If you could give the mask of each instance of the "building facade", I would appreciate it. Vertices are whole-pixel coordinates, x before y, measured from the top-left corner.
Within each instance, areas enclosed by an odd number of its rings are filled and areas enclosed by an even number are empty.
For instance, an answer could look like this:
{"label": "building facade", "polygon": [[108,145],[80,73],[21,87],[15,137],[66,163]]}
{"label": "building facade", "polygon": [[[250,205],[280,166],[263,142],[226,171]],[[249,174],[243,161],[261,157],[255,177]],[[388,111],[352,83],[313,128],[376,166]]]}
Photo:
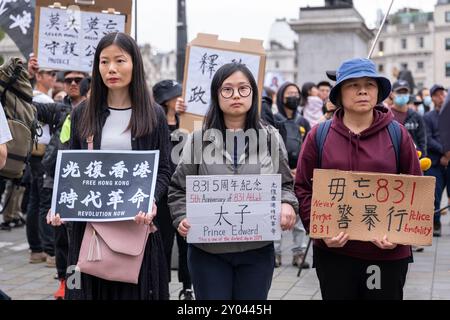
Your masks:
{"label": "building facade", "polygon": [[405,8],[389,16],[385,27],[376,46],[372,59],[377,63],[380,73],[387,77],[392,81],[396,80],[399,71],[406,69],[412,72],[417,90],[426,87],[430,88],[433,84],[437,83],[450,88],[450,0],[439,0],[436,5],[434,12],[425,12],[415,9]]}
{"label": "building facade", "polygon": [[152,88],[153,85],[159,81],[168,79],[172,80],[176,80],[176,55],[175,51],[171,51],[167,53],[160,53],[153,49],[150,44],[146,44],[142,46],[141,45],[140,49],[143,60],[144,68],[146,77],[146,81],[149,88]]}
{"label": "building facade", "polygon": [[325,72],[328,70],[336,70],[343,61],[349,59],[356,57],[366,57],[368,53],[369,42],[373,39],[374,35],[372,31],[366,26],[364,19],[354,7],[351,2],[341,2],[323,7],[314,7],[300,8],[299,20],[290,21],[290,26],[298,35],[298,78],[301,83],[309,81],[316,83],[327,79]]}
{"label": "building facade", "polygon": [[419,89],[425,86],[429,87],[434,81],[434,40],[433,31],[434,27],[433,18],[433,13],[422,12],[416,9],[405,8],[389,16],[374,51],[372,58],[378,65],[378,71],[392,81],[396,81],[399,71],[407,69],[412,72],[416,88]]}
{"label": "building facade", "polygon": [[434,53],[434,74],[433,83],[441,84],[446,87],[450,87],[450,0],[440,0],[435,8],[434,17],[434,45],[433,49]]}
{"label": "building facade", "polygon": [[272,24],[268,40],[266,43],[266,52],[267,56],[266,67],[266,78],[265,85],[270,87],[271,83],[270,82],[272,77],[279,77],[281,81],[287,81],[295,83],[298,83],[298,69],[297,46],[297,35],[294,33],[285,19],[278,19]]}

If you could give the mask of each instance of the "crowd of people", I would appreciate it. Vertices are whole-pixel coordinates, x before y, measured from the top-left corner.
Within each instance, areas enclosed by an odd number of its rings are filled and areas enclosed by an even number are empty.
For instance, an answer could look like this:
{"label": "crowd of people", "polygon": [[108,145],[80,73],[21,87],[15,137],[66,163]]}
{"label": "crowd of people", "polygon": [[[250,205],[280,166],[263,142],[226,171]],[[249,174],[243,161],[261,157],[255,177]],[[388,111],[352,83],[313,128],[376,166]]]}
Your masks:
{"label": "crowd of people", "polygon": [[[352,59],[341,63],[336,81],[306,82],[301,86],[292,82],[281,83],[276,92],[271,88],[264,88],[260,102],[258,85],[246,65],[235,63],[227,64],[218,69],[211,81],[211,101],[201,129],[206,135],[199,149],[192,150],[197,131],[190,134],[177,164],[171,158],[172,149],[178,140],[173,138],[180,126],[179,115],[186,111],[181,85],[172,79],[161,80],[150,90],[146,85],[141,54],[134,40],[126,34],[116,33],[105,36],[100,42],[95,53],[92,76],[76,71],[59,72],[40,68],[33,56],[28,62],[28,71],[35,88],[33,100],[43,132],[33,151],[26,173],[20,181],[2,180],[3,232],[25,225],[30,250],[29,263],[43,263],[57,270],[55,277],[60,283],[55,299],[168,299],[173,244],[176,237],[178,252],[178,279],[183,286],[178,299],[267,299],[275,267],[281,267],[281,239],[277,241],[195,244],[185,242],[191,226],[186,214],[186,175],[219,175],[282,174],[280,228],[293,233],[292,265],[309,269],[305,254],[309,228],[314,169],[319,168],[399,174],[422,175],[416,151],[431,158],[433,167],[424,174],[436,177],[434,236],[441,236],[440,207],[442,194],[446,186],[449,199],[450,171],[439,136],[438,115],[446,100],[446,89],[435,83],[430,89],[422,88],[416,93],[409,82],[401,79],[393,83],[378,74],[374,63],[367,59]],[[81,288],[67,287],[67,268],[77,263],[86,226],[86,222],[64,222],[57,213],[50,212],[57,151],[66,149],[134,150],[156,150],[160,152],[154,202],[152,212],[136,214],[135,221],[108,222],[127,229],[132,224],[156,226],[147,238],[137,284],[107,280],[81,272]],[[369,242],[353,241],[343,232],[328,239],[313,241],[313,260],[324,299],[402,299],[408,264],[412,262],[412,247],[393,243],[386,237]],[[257,165],[247,165],[250,147],[228,149],[207,133],[209,129],[219,130],[223,135],[230,130],[239,138],[238,132],[254,129],[270,142],[276,141],[279,151],[278,159],[268,152],[259,159]],[[233,161],[220,166],[203,162],[196,165],[192,159],[210,145],[223,150],[223,157]],[[380,265],[382,276],[381,290],[369,290],[366,285],[368,265]],[[394,120],[401,125],[401,154],[397,156],[390,142],[388,127]],[[317,149],[317,129],[325,121],[330,121],[330,130],[321,150]],[[0,144],[11,138],[0,134]]]}

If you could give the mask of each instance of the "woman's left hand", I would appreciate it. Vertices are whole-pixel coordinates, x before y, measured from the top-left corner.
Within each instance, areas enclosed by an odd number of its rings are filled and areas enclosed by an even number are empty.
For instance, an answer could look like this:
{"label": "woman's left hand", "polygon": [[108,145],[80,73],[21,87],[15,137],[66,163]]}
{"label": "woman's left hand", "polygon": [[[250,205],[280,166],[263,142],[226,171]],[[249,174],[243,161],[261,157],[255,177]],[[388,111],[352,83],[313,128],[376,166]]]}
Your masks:
{"label": "woman's left hand", "polygon": [[281,206],[281,221],[280,223],[282,231],[287,230],[292,230],[296,222],[296,214],[294,209],[290,204],[286,203],[282,203]]}
{"label": "woman's left hand", "polygon": [[387,236],[388,235],[384,235],[383,240],[375,239],[371,242],[381,249],[384,249],[391,250],[395,248],[396,248],[397,244],[392,243],[388,241]]}
{"label": "woman's left hand", "polygon": [[157,207],[154,201],[153,203],[152,212],[147,213],[140,211],[135,217],[135,222],[138,224],[152,225],[153,224],[153,220],[156,215],[157,211]]}

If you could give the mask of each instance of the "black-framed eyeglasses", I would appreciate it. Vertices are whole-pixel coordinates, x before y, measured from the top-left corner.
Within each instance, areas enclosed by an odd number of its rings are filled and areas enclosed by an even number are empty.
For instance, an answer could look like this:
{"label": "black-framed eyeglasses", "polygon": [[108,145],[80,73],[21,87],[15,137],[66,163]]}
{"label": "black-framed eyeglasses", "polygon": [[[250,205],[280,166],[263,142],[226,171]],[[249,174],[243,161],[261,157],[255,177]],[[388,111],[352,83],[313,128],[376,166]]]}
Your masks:
{"label": "black-framed eyeglasses", "polygon": [[[224,87],[220,89],[220,93],[223,98],[225,99],[229,99],[233,97],[235,92],[235,89],[232,87]],[[244,85],[246,86],[241,86],[237,89],[239,94],[242,98],[244,98],[249,97],[252,92],[252,88],[250,86]]]}
{"label": "black-framed eyeglasses", "polygon": [[84,79],[81,77],[69,77],[64,79],[64,83],[69,85],[73,83],[75,80],[75,82],[77,85]]}

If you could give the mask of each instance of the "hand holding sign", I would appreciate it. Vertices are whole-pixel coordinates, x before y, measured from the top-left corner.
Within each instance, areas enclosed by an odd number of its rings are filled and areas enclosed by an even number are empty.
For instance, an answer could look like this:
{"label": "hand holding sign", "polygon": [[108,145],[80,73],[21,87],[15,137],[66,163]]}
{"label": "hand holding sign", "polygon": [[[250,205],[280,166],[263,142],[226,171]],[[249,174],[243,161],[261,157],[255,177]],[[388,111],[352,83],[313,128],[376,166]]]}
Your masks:
{"label": "hand holding sign", "polygon": [[188,222],[187,217],[180,222],[178,227],[177,230],[180,235],[185,238],[186,238],[190,228],[191,227],[189,223]]}
{"label": "hand holding sign", "polygon": [[327,246],[331,248],[339,248],[344,247],[348,240],[349,240],[349,236],[347,233],[341,232],[338,236],[331,238],[329,238],[323,239]]}
{"label": "hand holding sign", "polygon": [[178,114],[182,114],[182,113],[186,112],[187,106],[183,98],[177,98],[176,103],[175,109]]}
{"label": "hand holding sign", "polygon": [[291,205],[286,203],[282,203],[281,206],[281,220],[280,224],[283,231],[288,230],[292,230],[296,222],[296,215],[295,211]]}
{"label": "hand holding sign", "polygon": [[135,217],[135,219],[134,219],[137,224],[152,225],[153,225],[153,220],[157,213],[157,207],[154,201],[153,203],[152,212],[147,213],[140,211],[139,212]]}
{"label": "hand holding sign", "polygon": [[431,245],[432,241],[435,177],[428,177],[372,173],[348,172],[336,170],[315,169],[314,174],[313,194],[311,204],[310,237],[323,239],[329,247],[342,247],[348,239],[352,240],[369,241],[382,249],[394,249],[397,244],[416,245]]}
{"label": "hand holding sign", "polygon": [[397,244],[394,244],[388,241],[387,236],[388,235],[384,235],[384,236],[382,240],[374,239],[375,240],[371,242],[381,249],[384,249],[391,250],[396,248]]}
{"label": "hand holding sign", "polygon": [[58,227],[56,226],[61,226],[64,222],[61,218],[59,214],[59,213],[54,214],[50,209],[46,217],[47,224],[51,224],[53,226]]}

